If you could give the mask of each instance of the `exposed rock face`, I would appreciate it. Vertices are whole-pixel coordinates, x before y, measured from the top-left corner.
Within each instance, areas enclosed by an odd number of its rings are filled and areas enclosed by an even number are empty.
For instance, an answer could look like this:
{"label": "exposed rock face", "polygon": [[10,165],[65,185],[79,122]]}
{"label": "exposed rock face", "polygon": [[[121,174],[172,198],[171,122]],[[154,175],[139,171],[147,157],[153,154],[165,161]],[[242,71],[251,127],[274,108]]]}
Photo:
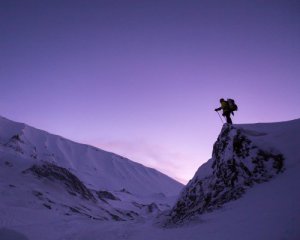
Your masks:
{"label": "exposed rock face", "polygon": [[95,202],[95,198],[94,196],[91,192],[76,176],[66,169],[50,163],[45,163],[42,165],[34,165],[29,169],[25,172],[29,171],[40,178],[46,178],[50,180],[55,181],[54,180],[62,182],[66,187],[69,193],[73,195],[79,194],[79,195],[85,199],[90,200],[94,200]]}
{"label": "exposed rock face", "polygon": [[107,191],[97,191],[96,193],[99,198],[100,199],[105,201],[105,199],[114,200],[120,201],[120,199],[113,195],[111,192]]}
{"label": "exposed rock face", "polygon": [[170,208],[172,196],[178,194],[182,188],[181,184],[154,169],[146,167],[121,156],[84,144],[80,144],[29,126],[11,121],[0,116],[0,175],[1,181],[0,192],[7,193],[1,195],[2,210],[5,204],[13,209],[17,206],[28,209],[34,209],[34,212],[47,211],[54,216],[58,214],[67,216],[80,215],[94,220],[109,221],[142,221]]}
{"label": "exposed rock face", "polygon": [[211,211],[220,207],[227,202],[238,199],[245,193],[246,189],[258,183],[261,183],[269,180],[277,174],[284,170],[284,157],[282,154],[270,149],[262,149],[249,139],[245,131],[229,125],[225,125],[222,130],[213,148],[212,159],[208,161],[209,169],[205,167],[206,173],[202,167],[200,167],[193,179],[188,184],[182,192],[176,204],[170,212],[170,217],[168,224],[183,222],[186,219],[196,215]]}
{"label": "exposed rock face", "polygon": [[[31,192],[38,200],[42,202],[44,207],[50,210],[57,207],[58,205],[62,205],[66,211],[65,215],[69,215],[76,214],[97,220],[109,220],[120,221],[135,220],[144,216],[148,216],[160,213],[161,212],[156,203],[145,204],[134,202],[125,202],[123,201],[112,193],[106,190],[101,190],[97,191],[89,189],[78,177],[65,168],[46,162],[40,165],[36,164],[22,172],[25,174],[32,174],[39,179],[46,179],[47,181],[54,182],[59,186],[63,186],[66,192],[71,195],[71,199],[77,196],[81,197],[82,201],[78,203],[74,202],[72,206],[65,204],[54,202],[48,198],[50,194],[34,190]],[[125,209],[111,206],[110,201],[120,201],[119,206],[126,205],[131,207],[129,209]],[[97,196],[101,201],[100,203],[95,196]],[[132,209],[139,211],[137,212],[130,209]],[[50,195],[52,198],[55,197]]]}

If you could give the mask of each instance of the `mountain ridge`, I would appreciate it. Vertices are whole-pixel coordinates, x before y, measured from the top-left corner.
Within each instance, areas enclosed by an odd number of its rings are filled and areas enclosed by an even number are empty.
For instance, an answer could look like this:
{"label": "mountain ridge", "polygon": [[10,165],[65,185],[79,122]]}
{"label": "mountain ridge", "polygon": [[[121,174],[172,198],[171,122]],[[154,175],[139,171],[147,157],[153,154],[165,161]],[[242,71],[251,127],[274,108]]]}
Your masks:
{"label": "mountain ridge", "polygon": [[[286,239],[298,240],[300,235],[299,225],[300,219],[300,174],[300,119],[280,123],[236,124],[229,126],[224,126],[214,146],[212,158],[198,168],[193,178],[176,198],[160,193],[145,190],[149,195],[142,195],[127,188],[120,189],[111,185],[100,184],[89,182],[88,173],[93,176],[95,172],[102,173],[100,168],[77,167],[87,163],[86,159],[76,159],[77,155],[89,157],[91,163],[97,163],[92,150],[82,146],[75,150],[68,141],[49,138],[46,145],[47,155],[43,155],[45,139],[37,138],[30,134],[25,136],[39,144],[30,145],[28,141],[11,128],[3,136],[3,125],[0,120],[0,189],[1,196],[0,205],[0,239],[10,234],[17,240],[25,238],[17,238],[21,234],[32,240],[38,240],[42,235],[44,240],[63,239],[69,240],[98,239],[116,240],[123,239],[137,240],[168,239],[180,240],[185,239],[196,240],[200,237],[206,240],[218,240],[222,239],[239,240],[267,239],[278,240]],[[110,154],[99,151],[102,157],[108,156],[106,170],[115,169],[120,161],[125,164],[116,172],[120,177],[117,181],[124,181],[122,171],[145,175],[152,174],[151,171],[127,168],[127,161],[116,160]],[[151,182],[151,177],[143,180],[143,187],[148,185],[147,179]],[[64,158],[63,164],[56,163]],[[139,177],[131,180],[137,182]],[[60,152],[52,151],[58,148]],[[69,164],[73,158],[73,165]]]}
{"label": "mountain ridge", "polygon": [[299,165],[300,157],[297,145],[300,141],[300,118],[294,120],[277,123],[269,123],[224,125],[218,138],[214,145],[213,150],[212,158],[198,168],[194,176],[184,188],[181,193],[175,205],[170,212],[166,224],[169,225],[183,223],[196,216],[198,216],[206,212],[210,212],[220,208],[227,203],[240,198],[252,187],[257,184],[271,181],[279,173],[283,174],[286,169],[297,164]]}
{"label": "mountain ridge", "polygon": [[[153,168],[150,168],[121,156],[86,144],[83,144],[69,140],[58,135],[54,135],[46,131],[34,128],[23,123],[19,123],[11,121],[2,117],[0,119],[0,142],[3,146],[12,148],[24,156],[57,164],[72,171],[82,179],[87,182],[96,189],[101,188],[105,188],[117,190],[125,188],[129,191],[137,191],[137,193],[142,194],[148,191],[152,194],[162,192],[166,195],[176,195],[182,186],[182,185],[175,180]],[[151,190],[147,185],[153,185],[152,180],[158,183],[157,178],[163,182],[156,184],[156,189]],[[90,177],[93,172],[95,178],[99,178],[103,183],[99,183]],[[142,183],[138,188],[139,182],[144,182],[148,184],[144,187]]]}

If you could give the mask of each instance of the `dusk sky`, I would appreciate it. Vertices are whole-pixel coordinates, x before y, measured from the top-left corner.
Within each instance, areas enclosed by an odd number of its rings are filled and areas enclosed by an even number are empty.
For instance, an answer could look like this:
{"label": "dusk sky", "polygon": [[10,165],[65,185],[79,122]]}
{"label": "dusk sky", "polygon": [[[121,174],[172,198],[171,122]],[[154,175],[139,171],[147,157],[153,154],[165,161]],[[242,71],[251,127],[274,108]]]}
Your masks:
{"label": "dusk sky", "polygon": [[300,117],[300,0],[268,1],[245,0],[235,1],[191,1],[163,0],[157,1],[97,0],[35,0],[0,0],[0,115],[15,121],[19,121],[78,142],[90,144],[105,150],[111,151],[158,170],[184,183],[191,179],[198,167],[211,157],[212,148],[222,126],[221,121],[214,109],[219,106],[219,98],[234,98],[240,108],[233,119],[234,123],[272,122],[290,120]]}

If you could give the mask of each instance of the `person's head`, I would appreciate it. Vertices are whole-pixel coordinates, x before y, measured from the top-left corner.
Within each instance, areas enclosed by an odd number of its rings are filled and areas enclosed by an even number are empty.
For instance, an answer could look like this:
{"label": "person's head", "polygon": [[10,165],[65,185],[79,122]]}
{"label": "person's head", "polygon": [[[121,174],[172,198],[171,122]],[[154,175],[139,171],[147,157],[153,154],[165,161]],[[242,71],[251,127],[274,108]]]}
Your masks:
{"label": "person's head", "polygon": [[222,97],[220,100],[220,104],[221,103],[225,101]]}

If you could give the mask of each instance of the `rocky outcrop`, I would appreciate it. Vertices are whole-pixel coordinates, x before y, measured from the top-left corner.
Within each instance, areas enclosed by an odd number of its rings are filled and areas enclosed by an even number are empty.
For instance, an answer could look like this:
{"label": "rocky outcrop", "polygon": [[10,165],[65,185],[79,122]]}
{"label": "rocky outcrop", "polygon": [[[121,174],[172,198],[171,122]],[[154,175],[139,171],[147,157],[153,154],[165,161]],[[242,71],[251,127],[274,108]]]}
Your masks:
{"label": "rocky outcrop", "polygon": [[64,184],[68,192],[72,195],[79,195],[83,198],[87,200],[91,200],[95,201],[96,200],[94,196],[90,190],[85,186],[81,180],[65,168],[49,163],[45,163],[41,165],[34,165],[23,173],[27,173],[30,172],[40,178],[45,178],[51,181],[58,181],[63,184]]}
{"label": "rocky outcrop", "polygon": [[96,193],[99,199],[103,201],[105,201],[106,199],[110,200],[119,201],[121,200],[110,192],[108,191],[97,191]]}
{"label": "rocky outcrop", "polygon": [[188,184],[182,192],[177,202],[171,211],[167,224],[180,223],[193,216],[214,210],[228,202],[240,198],[248,188],[256,184],[268,181],[277,174],[284,171],[284,156],[280,153],[272,149],[263,149],[259,147],[251,140],[243,129],[225,124],[213,148],[212,158],[204,167],[200,167],[193,179]]}

